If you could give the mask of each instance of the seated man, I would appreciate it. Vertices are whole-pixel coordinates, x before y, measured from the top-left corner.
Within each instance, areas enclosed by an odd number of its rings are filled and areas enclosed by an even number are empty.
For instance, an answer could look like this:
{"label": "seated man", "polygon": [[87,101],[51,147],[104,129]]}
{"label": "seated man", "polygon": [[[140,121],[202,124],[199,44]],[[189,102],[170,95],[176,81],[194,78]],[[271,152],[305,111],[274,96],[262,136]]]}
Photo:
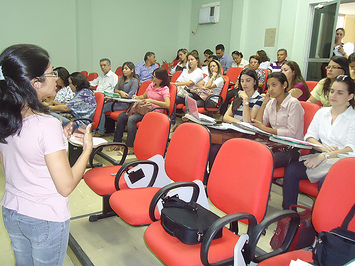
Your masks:
{"label": "seated man", "polygon": [[144,62],[140,62],[136,64],[135,69],[136,75],[137,75],[139,79],[139,83],[142,84],[144,81],[153,79],[153,71],[159,67],[157,63],[156,65],[156,58],[154,53],[152,52],[147,52],[144,57]]}
{"label": "seated man", "polygon": [[281,68],[284,63],[286,62],[287,54],[287,50],[285,49],[279,49],[277,52],[277,61],[274,62],[270,64],[269,69],[268,67],[268,72],[269,74],[273,72],[281,72]]}
{"label": "seated man", "polygon": [[232,59],[228,54],[225,54],[225,48],[223,44],[218,44],[216,47],[216,53],[219,59],[221,65],[224,69],[224,74],[231,68],[233,60]]}
{"label": "seated man", "polygon": [[100,60],[100,66],[103,73],[99,75],[96,79],[90,82],[90,86],[97,86],[96,91],[97,92],[102,92],[106,91],[112,93],[114,92],[114,88],[115,86],[118,82],[118,77],[115,73],[111,71],[111,62],[108,58],[104,58]]}

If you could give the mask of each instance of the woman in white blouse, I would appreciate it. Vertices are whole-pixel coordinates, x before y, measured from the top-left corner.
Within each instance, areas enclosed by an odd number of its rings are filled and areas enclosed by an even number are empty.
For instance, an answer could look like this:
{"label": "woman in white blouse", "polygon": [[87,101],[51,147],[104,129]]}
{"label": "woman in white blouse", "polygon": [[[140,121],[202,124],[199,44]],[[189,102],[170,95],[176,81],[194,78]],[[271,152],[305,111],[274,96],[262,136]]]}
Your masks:
{"label": "woman in white blouse", "polygon": [[[342,154],[355,151],[355,125],[354,82],[348,75],[339,75],[335,80],[330,90],[329,97],[332,107],[322,107],[315,115],[309,127],[304,139],[309,142],[320,145],[314,148],[319,152],[312,157],[306,160],[292,163],[286,168],[284,177],[283,188],[283,208],[288,209],[292,204],[296,204],[299,190],[299,180],[308,180],[307,169],[315,169],[325,160],[329,158],[336,158],[338,154]],[[324,180],[324,178],[319,181],[319,188]]]}
{"label": "woman in white blouse", "polygon": [[178,50],[179,63],[174,67],[173,68],[173,63],[169,65],[170,70],[170,74],[172,75],[177,71],[182,71],[187,68],[188,68],[187,60],[188,50],[183,48]]}

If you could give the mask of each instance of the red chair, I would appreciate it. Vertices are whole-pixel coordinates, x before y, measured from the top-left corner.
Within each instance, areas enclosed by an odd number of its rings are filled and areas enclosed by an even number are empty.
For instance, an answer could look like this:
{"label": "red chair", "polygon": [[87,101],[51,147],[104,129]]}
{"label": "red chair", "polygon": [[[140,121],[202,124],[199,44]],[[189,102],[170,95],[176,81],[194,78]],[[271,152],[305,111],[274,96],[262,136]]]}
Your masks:
{"label": "red chair", "polygon": [[169,64],[167,63],[163,63],[161,67],[165,68],[167,71],[170,76]]}
{"label": "red chair", "polygon": [[88,75],[88,72],[86,71],[81,71],[81,72],[87,79]]}
{"label": "red chair", "polygon": [[265,77],[265,81],[263,86],[262,87],[262,92],[265,92],[266,91],[267,81],[268,73],[267,69],[262,69],[266,75]]}
{"label": "red chair", "polygon": [[233,67],[229,69],[226,75],[230,78],[230,83],[235,84],[239,76],[243,69],[244,68],[238,67]]}
{"label": "red chair", "polygon": [[[308,102],[306,102],[300,101],[301,104],[305,112],[304,115],[304,135],[306,134],[309,126],[316,112],[320,109],[319,105]],[[273,177],[276,178],[280,178],[284,176],[284,173],[285,167],[278,167],[280,168],[275,168]],[[309,154],[309,150],[302,150],[301,153],[302,155]],[[312,186],[316,186],[308,181],[311,187]],[[308,180],[303,180],[306,181],[301,183],[307,183],[307,181]]]}
{"label": "red chair", "polygon": [[176,81],[179,77],[181,75],[182,71],[176,71],[171,78],[171,82],[176,82]]}
{"label": "red chair", "polygon": [[[206,233],[204,236],[202,244],[190,245],[185,245],[176,238],[168,234],[163,228],[159,220],[148,226],[144,234],[145,242],[152,252],[167,265],[171,266],[176,265],[222,265],[233,264],[233,255],[234,247],[239,238],[236,232],[237,228],[233,227],[229,230],[224,226],[231,223],[235,225],[237,220],[249,224],[248,232],[259,222],[264,218],[268,201],[273,167],[273,157],[271,152],[265,145],[251,140],[239,138],[229,140],[223,144],[214,162],[209,178],[207,186],[207,191],[209,198],[215,207],[228,214],[215,222]],[[223,228],[223,234],[222,238],[212,240],[214,235],[220,228]],[[153,216],[153,203],[150,210],[151,216]],[[237,163],[237,168],[231,167]]]}
{"label": "red chair", "polygon": [[87,77],[87,78],[89,82],[92,81],[98,77],[98,74],[94,72],[90,73]]}
{"label": "red chair", "polygon": [[[170,141],[165,158],[165,170],[168,177],[174,182],[183,181],[192,181],[197,179],[203,181],[209,153],[210,143],[210,133],[206,128],[198,124],[192,123],[185,123],[177,127]],[[144,225],[152,222],[149,215],[149,205],[155,194],[161,188],[157,187],[144,187],[146,188],[127,189],[115,191],[110,198],[110,206],[118,216],[131,225]],[[121,176],[117,176],[115,183],[118,184]]]}
{"label": "red chair", "polygon": [[117,68],[115,72],[117,76],[122,76],[123,74],[122,70],[122,66],[121,66]]}
{"label": "red chair", "polygon": [[[145,92],[147,88],[152,82],[151,80],[146,80],[148,81],[144,81],[141,85],[137,92],[137,96],[143,95]],[[118,111],[113,111],[110,113],[110,117],[114,120],[117,121],[118,117],[121,113],[126,112],[126,110],[122,110]]]}
{"label": "red chair", "polygon": [[309,92],[311,92],[318,83],[319,82],[313,81],[306,81],[306,83],[309,89]]}
{"label": "red chair", "polygon": [[100,121],[101,113],[103,108],[104,102],[104,98],[105,98],[104,94],[100,92],[97,92],[93,95],[95,95],[95,98],[97,105],[93,118],[93,130],[97,129]]}
{"label": "red chair", "polygon": [[[136,156],[138,160],[146,160],[154,155],[159,154],[164,156],[170,129],[170,119],[164,114],[156,112],[152,112],[147,114],[144,116],[140,127],[137,132],[134,144],[135,157]],[[113,166],[101,167],[94,168],[86,172],[84,176],[84,179],[87,185],[97,194],[103,197],[103,214],[90,216],[89,221],[96,221],[99,219],[109,217],[115,215],[112,211],[109,205],[109,198],[112,193],[116,191],[115,184],[114,185],[115,177],[111,175],[118,172],[126,158],[127,154],[127,146],[122,143],[107,143],[109,144],[102,145],[97,149],[93,151],[93,153],[90,158],[90,165],[93,165],[93,159],[97,152],[101,152],[104,147],[113,145],[114,144],[119,144],[125,147],[124,154],[120,162]],[[120,185],[120,189],[127,188],[122,178]]]}
{"label": "red chair", "polygon": [[[331,168],[324,182],[314,205],[312,216],[312,223],[317,232],[329,231],[341,225],[345,217],[355,202],[355,181],[354,177],[355,165],[355,158],[347,158],[339,161]],[[276,265],[281,266],[285,265],[290,265],[291,260],[295,260],[300,259],[306,262],[313,263],[311,251],[300,250],[289,252],[279,255],[281,251],[276,250],[271,254],[267,254],[259,257],[253,258],[254,262],[259,263],[258,266],[272,266]],[[266,220],[256,227],[250,238],[249,248],[253,249],[260,236],[263,229],[278,219],[274,217],[274,219]],[[348,229],[355,232],[355,219],[353,219],[348,228]]]}

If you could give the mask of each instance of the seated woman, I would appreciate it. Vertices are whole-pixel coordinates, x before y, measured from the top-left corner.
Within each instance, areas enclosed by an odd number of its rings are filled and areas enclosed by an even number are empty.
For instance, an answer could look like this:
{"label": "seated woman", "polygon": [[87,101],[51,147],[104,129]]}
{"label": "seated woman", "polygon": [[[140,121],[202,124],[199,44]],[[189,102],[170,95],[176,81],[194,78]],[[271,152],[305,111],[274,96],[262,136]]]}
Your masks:
{"label": "seated woman", "polygon": [[[153,73],[153,82],[148,86],[146,91],[143,95],[139,96],[134,96],[131,98],[143,100],[152,104],[152,108],[160,106],[158,107],[170,108],[169,78],[166,68],[156,68]],[[128,147],[128,154],[134,154],[133,146],[137,130],[136,123],[142,120],[144,115],[140,114],[134,114],[128,117],[125,111],[118,116],[116,131],[114,137],[114,142],[122,142],[123,134],[127,123],[127,138],[126,143]],[[118,146],[111,146],[111,150],[116,149]],[[163,110],[156,110],[159,112],[163,112]]]}
{"label": "seated woman", "polygon": [[[131,62],[125,62],[122,67],[122,71],[123,75],[120,79],[116,85],[113,92],[119,94],[121,98],[126,98],[131,99],[133,95],[135,95],[137,91],[139,82],[138,83],[138,78],[135,72],[135,65]],[[96,137],[100,137],[104,136],[105,132],[105,125],[106,119],[105,112],[111,111],[113,106],[113,111],[125,110],[129,107],[129,103],[118,102],[113,105],[113,101],[105,103],[101,114],[100,121],[97,131],[94,135]]]}
{"label": "seated woman", "polygon": [[56,93],[55,97],[50,97],[43,100],[49,104],[53,104],[53,101],[57,103],[64,103],[64,104],[73,98],[75,94],[70,88],[69,85],[69,77],[70,75],[67,69],[63,67],[58,67],[53,69],[53,71],[57,71],[58,75],[58,78],[56,82]]}
{"label": "seated woman", "polygon": [[281,70],[281,72],[284,73],[287,78],[289,85],[288,91],[293,97],[298,98],[299,101],[307,101],[307,98],[308,100],[310,94],[308,86],[305,81],[301,73],[301,71],[297,63],[293,61],[287,61],[282,65]]}
{"label": "seated woman", "polygon": [[[94,94],[89,88],[90,86],[89,82],[83,74],[79,72],[75,72],[70,75],[69,80],[69,85],[71,89],[75,94],[74,98],[69,101],[65,104],[56,104],[48,105],[49,111],[57,111],[63,113],[68,113],[74,118],[86,118],[92,120],[96,109],[96,102]],[[62,120],[63,127],[71,120],[62,115],[54,112],[50,113],[56,117]],[[82,121],[78,120],[74,124],[73,132],[81,125],[86,125],[90,123],[84,120]]]}
{"label": "seated woman", "polygon": [[249,63],[246,59],[243,59],[243,54],[241,52],[237,51],[233,51],[232,54],[233,61],[232,64],[231,68],[232,67],[238,67],[242,68],[246,67]]}
{"label": "seated woman", "polygon": [[269,68],[270,64],[270,58],[269,58],[264,50],[258,50],[256,54],[257,55],[260,57],[261,61],[260,66],[258,66],[262,69],[266,69],[267,70]]}
{"label": "seated woman", "polygon": [[314,103],[318,103],[320,100],[323,106],[324,107],[328,107],[332,105],[329,101],[329,92],[332,85],[335,79],[339,75],[350,75],[349,70],[349,65],[348,61],[345,57],[333,56],[330,60],[327,67],[326,66],[327,72],[327,77],[319,81],[315,88],[312,90],[311,95],[307,101]]}
{"label": "seated woman", "polygon": [[[204,79],[195,85],[198,87],[191,90],[192,91],[199,90],[198,88],[202,88],[207,92],[208,90],[211,95],[218,95],[220,94],[225,81],[223,77],[222,68],[219,61],[217,60],[212,60],[211,62],[210,60],[208,67],[209,75],[204,78]],[[197,107],[201,107],[205,106],[206,97],[203,96],[201,97],[202,94],[199,94],[193,93],[193,97],[197,102]],[[214,107],[217,105],[218,101],[218,97],[213,97],[206,103],[206,107]]]}
{"label": "seated woman", "polygon": [[202,62],[202,66],[207,66],[210,61],[211,60],[208,60],[210,55],[213,55],[213,52],[209,49],[207,49],[204,51],[205,61]]}
{"label": "seated woman", "polygon": [[[190,52],[187,57],[188,63],[188,69],[184,69],[183,71],[175,83],[171,83],[173,84],[190,89],[191,89],[202,80],[203,80],[203,73],[200,67],[200,63],[198,54],[195,52]],[[176,124],[176,104],[186,103],[185,102],[185,98],[178,96],[177,95],[175,103],[174,110],[171,116],[171,124],[174,125]]]}
{"label": "seated woman", "polygon": [[350,75],[353,80],[355,80],[355,53],[351,53],[353,54],[350,54],[348,59],[349,63],[349,65]]}
{"label": "seated woman", "polygon": [[[250,68],[246,68],[241,72],[240,77],[240,81],[238,84],[238,92],[236,97],[223,118],[223,122],[229,123],[234,122],[242,122],[240,121],[248,122],[252,119],[255,119],[262,105],[264,98],[259,94],[258,89],[258,78],[256,73],[254,69]],[[220,144],[215,144],[211,146],[209,158],[209,169],[211,169],[215,158],[221,146]]]}
{"label": "seated woman", "polygon": [[[292,163],[286,168],[283,183],[283,208],[288,209],[292,204],[296,204],[299,191],[299,181],[308,179],[306,169],[316,169],[325,160],[329,158],[336,158],[338,154],[355,151],[355,123],[354,82],[349,76],[341,75],[335,79],[330,90],[329,99],[332,106],[321,108],[315,115],[309,127],[304,139],[309,142],[322,146],[314,148],[320,152],[308,159]],[[321,185],[325,177],[319,181]]]}
{"label": "seated woman", "polygon": [[177,71],[182,71],[188,67],[187,64],[187,56],[188,52],[187,49],[179,49],[178,52],[179,62],[174,67],[172,62],[169,66],[171,76],[172,75]]}

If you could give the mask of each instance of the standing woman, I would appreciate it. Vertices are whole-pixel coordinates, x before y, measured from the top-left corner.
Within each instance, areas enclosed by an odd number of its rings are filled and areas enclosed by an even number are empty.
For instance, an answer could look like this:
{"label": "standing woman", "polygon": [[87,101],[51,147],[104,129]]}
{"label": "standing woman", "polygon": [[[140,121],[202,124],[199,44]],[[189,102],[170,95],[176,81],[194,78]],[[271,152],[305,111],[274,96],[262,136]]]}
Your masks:
{"label": "standing woman", "polygon": [[[131,62],[125,62],[122,67],[122,71],[123,75],[120,79],[116,85],[113,92],[119,94],[121,98],[131,99],[133,95],[135,95],[137,91],[139,82],[138,83],[138,78],[135,72],[135,65]],[[113,111],[124,110],[128,109],[130,103],[120,102],[116,102],[114,105],[113,102],[108,102],[104,104],[101,114],[100,120],[97,131],[94,135],[96,137],[100,137],[104,136],[105,132],[105,125],[106,119],[105,112],[111,111],[113,107]]]}
{"label": "standing woman", "polygon": [[173,64],[171,64],[169,65],[170,69],[170,73],[171,75],[175,73],[177,71],[182,71],[188,67],[187,64],[187,56],[188,52],[187,49],[179,49],[178,51],[178,55],[179,61],[175,67],[173,67]]}
{"label": "standing woman", "polygon": [[307,98],[308,100],[310,94],[308,86],[305,81],[302,75],[299,67],[297,63],[293,61],[287,61],[282,65],[281,70],[281,72],[284,73],[287,78],[289,84],[288,91],[293,97],[298,98],[299,101],[307,101]]}
{"label": "standing woman", "polygon": [[[314,147],[318,152],[312,157],[305,160],[292,163],[285,169],[283,188],[283,208],[288,209],[292,204],[296,204],[299,191],[299,181],[308,179],[307,169],[316,169],[321,163],[329,158],[337,158],[337,155],[355,151],[355,125],[354,82],[348,75],[340,75],[335,80],[330,90],[329,99],[332,106],[321,108],[315,115],[309,127],[304,139],[309,142],[320,145],[320,147]],[[320,186],[324,180],[324,178],[319,181]]]}
{"label": "standing woman", "polygon": [[[166,68],[156,68],[153,73],[153,82],[148,86],[146,91],[143,95],[139,96],[134,96],[131,98],[142,100],[152,104],[152,108],[159,107],[170,108],[169,78]],[[118,117],[115,135],[114,136],[114,142],[122,142],[123,134],[127,123],[127,138],[126,143],[128,147],[128,154],[133,154],[134,152],[133,146],[137,130],[136,123],[143,119],[144,115],[136,113],[128,117],[125,111],[118,116]],[[110,149],[113,150],[118,147],[113,145]],[[158,112],[163,112],[163,110],[155,110]]]}
{"label": "standing woman", "polygon": [[337,56],[333,56],[330,60],[327,67],[326,66],[327,72],[327,77],[319,81],[315,88],[312,90],[311,95],[307,101],[309,102],[316,103],[321,100],[323,107],[328,107],[332,105],[329,101],[329,95],[330,89],[335,79],[339,75],[350,75],[349,70],[349,65],[348,61],[345,57]]}
{"label": "standing woman", "polygon": [[0,57],[0,159],[5,171],[5,192],[1,201],[4,224],[10,238],[16,261],[16,265],[44,265],[63,265],[68,244],[70,213],[68,203],[68,196],[81,180],[92,150],[92,137],[90,133],[91,125],[87,127],[83,140],[83,152],[73,167],[69,166],[66,149],[71,123],[63,130],[61,124],[58,119],[46,114],[47,108],[40,104],[43,98],[55,95],[57,72],[54,72],[47,51],[35,45],[22,44],[12,46],[4,50]]}

